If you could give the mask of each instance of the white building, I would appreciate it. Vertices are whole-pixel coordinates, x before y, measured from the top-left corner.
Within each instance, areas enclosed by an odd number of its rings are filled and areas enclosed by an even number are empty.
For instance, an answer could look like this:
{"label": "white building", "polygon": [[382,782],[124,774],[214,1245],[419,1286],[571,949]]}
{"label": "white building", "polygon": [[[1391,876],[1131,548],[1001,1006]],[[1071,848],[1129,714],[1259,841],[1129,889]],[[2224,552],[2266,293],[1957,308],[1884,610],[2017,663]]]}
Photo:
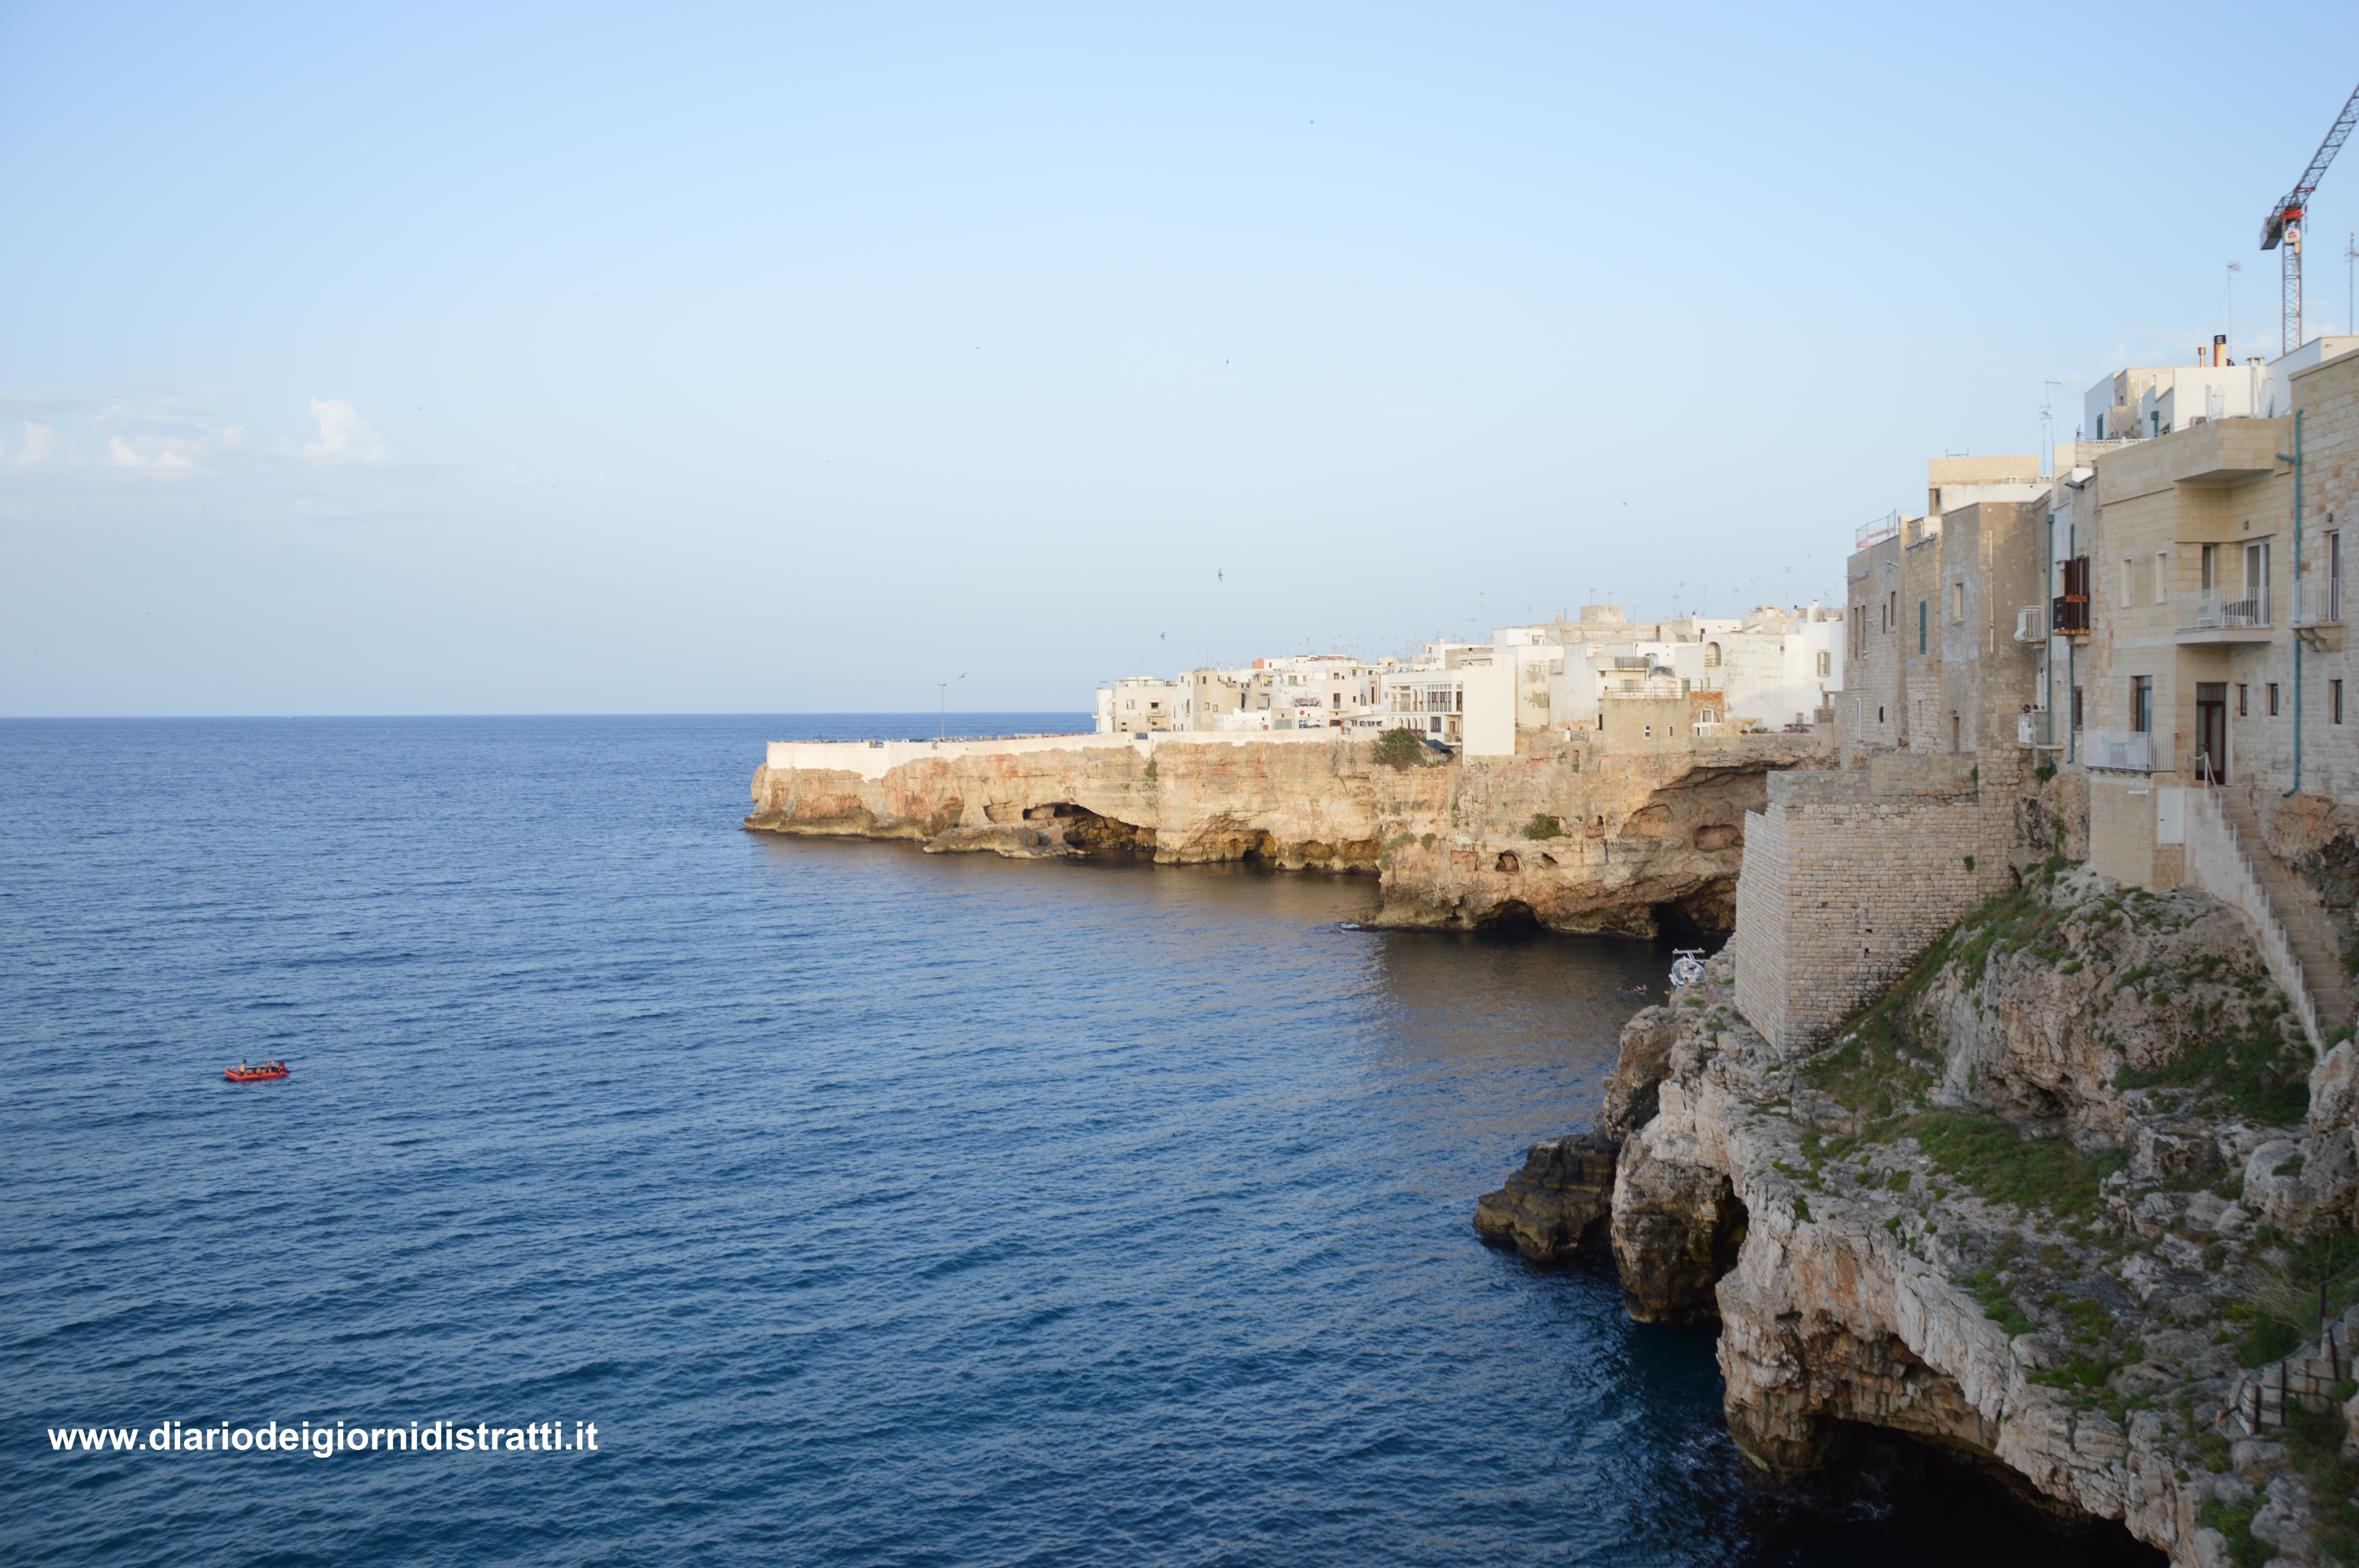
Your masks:
{"label": "white building", "polygon": [[2126,368],[2101,379],[2084,394],[2082,436],[2087,442],[2152,439],[2210,420],[2236,417],[2277,417],[2292,409],[2290,377],[2302,370],[2359,349],[2359,336],[2321,336],[2271,362],[2250,358],[2245,362]]}
{"label": "white building", "polygon": [[1696,617],[1642,622],[1625,622],[1617,606],[1584,606],[1582,621],[1497,629],[1490,647],[1452,645],[1448,661],[1460,676],[1463,741],[1469,755],[1512,755],[1517,733],[1554,729],[1566,735],[1600,729],[1609,703],[1626,700],[1658,701],[1702,693],[1720,693],[1726,722],[1749,727],[1778,728],[1817,721],[1840,681],[1843,631],[1843,613],[1813,605],[1790,611],[1764,605],[1742,620]]}

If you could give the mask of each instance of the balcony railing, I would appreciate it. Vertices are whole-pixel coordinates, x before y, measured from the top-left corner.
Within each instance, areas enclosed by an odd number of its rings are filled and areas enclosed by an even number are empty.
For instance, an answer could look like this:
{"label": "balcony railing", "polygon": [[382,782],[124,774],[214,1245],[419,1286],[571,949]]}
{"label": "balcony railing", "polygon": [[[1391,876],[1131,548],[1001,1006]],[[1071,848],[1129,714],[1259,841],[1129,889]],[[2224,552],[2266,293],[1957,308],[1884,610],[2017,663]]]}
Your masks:
{"label": "balcony railing", "polygon": [[2050,710],[2039,709],[2017,715],[2017,744],[2025,747],[2046,748],[2060,744],[2052,739],[2054,715]]}
{"label": "balcony railing", "polygon": [[2051,600],[2051,631],[2056,635],[2087,635],[2091,633],[2090,607],[2087,598],[2080,596],[2059,595]]}
{"label": "balcony railing", "polygon": [[2296,627],[2321,626],[2340,623],[2343,619],[2340,584],[2336,579],[2321,575],[2299,579],[2294,582],[2288,623]]}
{"label": "balcony railing", "polygon": [[2270,626],[2270,600],[2266,589],[2245,591],[2220,589],[2187,591],[2179,595],[2179,630],[2182,632],[2265,630]]}
{"label": "balcony railing", "polygon": [[2082,762],[2092,769],[2145,773],[2168,773],[2173,768],[2169,738],[2140,731],[2093,730],[2084,732],[2079,750]]}
{"label": "balcony railing", "polygon": [[2034,604],[2018,608],[2014,640],[2018,643],[2039,643],[2047,641],[2050,634],[2052,607]]}
{"label": "balcony railing", "polygon": [[1897,535],[1899,531],[1899,516],[1897,510],[1884,517],[1859,526],[1855,532],[1855,551]]}

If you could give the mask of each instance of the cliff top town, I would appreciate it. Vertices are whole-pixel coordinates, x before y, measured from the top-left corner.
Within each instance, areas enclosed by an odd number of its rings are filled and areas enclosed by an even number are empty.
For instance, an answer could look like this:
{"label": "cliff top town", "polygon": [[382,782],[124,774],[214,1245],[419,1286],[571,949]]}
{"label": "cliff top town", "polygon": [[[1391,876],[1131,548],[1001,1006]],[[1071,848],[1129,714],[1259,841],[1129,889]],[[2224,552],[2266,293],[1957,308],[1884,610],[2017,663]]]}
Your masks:
{"label": "cliff top town", "polygon": [[1855,531],[1843,606],[1633,622],[1613,605],[1392,661],[1308,656],[1116,682],[1098,693],[1097,734],[991,741],[771,745],[749,828],[891,838],[1033,860],[1111,852],[1378,874],[1381,926],[1462,929],[1512,924],[1723,946],[1701,983],[1633,1019],[1593,1130],[1543,1144],[1477,1215],[1484,1234],[1543,1260],[1609,1249],[1636,1316],[1719,1322],[1730,1429],[1755,1466],[1799,1478],[1875,1445],[1922,1440],[2004,1480],[2021,1503],[2076,1530],[2111,1519],[2183,1565],[2359,1563],[2359,1073],[2351,976],[2359,970],[2359,677],[2346,637],[2344,535],[2359,481],[2359,338],[2321,338],[2269,364],[2125,368],[2091,389],[2083,431],[2054,456],[1942,458],[1929,463],[1925,507]]}

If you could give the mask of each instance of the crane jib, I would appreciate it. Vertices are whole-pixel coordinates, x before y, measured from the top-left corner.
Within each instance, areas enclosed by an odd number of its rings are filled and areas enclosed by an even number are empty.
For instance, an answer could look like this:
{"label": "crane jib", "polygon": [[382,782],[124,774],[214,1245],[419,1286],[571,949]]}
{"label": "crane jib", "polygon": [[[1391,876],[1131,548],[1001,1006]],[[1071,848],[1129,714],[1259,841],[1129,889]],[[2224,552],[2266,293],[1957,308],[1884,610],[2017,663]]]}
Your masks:
{"label": "crane jib", "polygon": [[2288,225],[2300,222],[2307,201],[2336,154],[2359,121],[2359,89],[2355,89],[2293,189],[2279,201],[2265,222],[2260,249],[2277,248]]}

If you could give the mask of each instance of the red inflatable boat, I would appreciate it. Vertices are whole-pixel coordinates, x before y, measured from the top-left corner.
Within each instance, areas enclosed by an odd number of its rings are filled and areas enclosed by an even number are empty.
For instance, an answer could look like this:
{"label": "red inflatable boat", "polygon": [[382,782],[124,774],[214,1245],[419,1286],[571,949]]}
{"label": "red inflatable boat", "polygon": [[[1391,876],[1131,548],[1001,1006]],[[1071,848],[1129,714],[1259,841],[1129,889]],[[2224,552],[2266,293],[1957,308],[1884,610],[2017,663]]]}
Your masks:
{"label": "red inflatable boat", "polygon": [[231,1082],[246,1083],[280,1080],[289,1076],[289,1069],[283,1064],[273,1064],[259,1067],[233,1067],[225,1070],[223,1076]]}

